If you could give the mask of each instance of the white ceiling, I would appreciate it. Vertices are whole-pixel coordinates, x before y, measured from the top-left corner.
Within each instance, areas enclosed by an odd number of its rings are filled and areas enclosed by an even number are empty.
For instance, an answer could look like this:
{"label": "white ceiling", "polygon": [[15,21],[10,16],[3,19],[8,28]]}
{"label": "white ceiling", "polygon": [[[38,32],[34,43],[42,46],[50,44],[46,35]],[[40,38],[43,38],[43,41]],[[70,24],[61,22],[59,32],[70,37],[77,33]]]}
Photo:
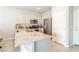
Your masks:
{"label": "white ceiling", "polygon": [[[51,10],[51,6],[16,6],[16,8],[17,8],[30,11],[41,13],[46,12],[46,11]],[[39,8],[40,8],[40,9],[39,10]],[[37,9],[38,9],[38,10],[37,11]]]}

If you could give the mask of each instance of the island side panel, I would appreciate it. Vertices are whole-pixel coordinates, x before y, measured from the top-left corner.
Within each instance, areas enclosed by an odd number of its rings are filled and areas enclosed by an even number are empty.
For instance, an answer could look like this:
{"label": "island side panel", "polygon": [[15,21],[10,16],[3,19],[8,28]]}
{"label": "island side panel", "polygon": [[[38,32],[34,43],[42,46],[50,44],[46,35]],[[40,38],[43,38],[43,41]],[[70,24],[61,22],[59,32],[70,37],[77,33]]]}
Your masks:
{"label": "island side panel", "polygon": [[34,42],[31,42],[27,44],[28,43],[26,43],[20,46],[20,51],[23,52],[34,52]]}
{"label": "island side panel", "polygon": [[34,51],[37,52],[51,52],[51,49],[52,41],[50,37],[49,39],[45,39],[34,42]]}

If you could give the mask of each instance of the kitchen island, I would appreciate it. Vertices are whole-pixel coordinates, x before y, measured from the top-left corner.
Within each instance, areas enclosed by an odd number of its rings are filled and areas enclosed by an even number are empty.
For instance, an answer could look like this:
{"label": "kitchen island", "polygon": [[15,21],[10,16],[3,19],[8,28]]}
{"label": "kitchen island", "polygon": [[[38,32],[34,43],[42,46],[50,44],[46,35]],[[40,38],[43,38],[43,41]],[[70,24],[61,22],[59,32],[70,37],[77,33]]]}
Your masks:
{"label": "kitchen island", "polygon": [[30,32],[23,30],[18,31],[20,32],[16,32],[15,37],[15,47],[19,47],[20,49],[20,51],[25,52],[25,51],[28,52],[50,52],[51,50],[51,44],[52,40],[51,42],[52,37],[51,36],[40,32],[32,31],[33,32],[29,31]]}

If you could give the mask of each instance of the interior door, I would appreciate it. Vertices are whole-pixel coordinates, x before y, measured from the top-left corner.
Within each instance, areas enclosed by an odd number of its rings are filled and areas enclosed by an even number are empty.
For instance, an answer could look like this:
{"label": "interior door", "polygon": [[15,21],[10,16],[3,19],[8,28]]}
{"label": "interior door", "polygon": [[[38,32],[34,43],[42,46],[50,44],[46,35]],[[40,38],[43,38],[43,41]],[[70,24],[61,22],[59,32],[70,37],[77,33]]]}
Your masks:
{"label": "interior door", "polygon": [[75,7],[74,10],[74,14],[73,27],[73,43],[79,45],[79,8]]}
{"label": "interior door", "polygon": [[74,44],[75,44],[79,45],[79,29],[78,24],[76,25],[74,25],[73,37]]}
{"label": "interior door", "polygon": [[77,20],[74,20],[74,24],[73,35],[73,40],[74,44],[75,44],[79,45],[79,24]]}

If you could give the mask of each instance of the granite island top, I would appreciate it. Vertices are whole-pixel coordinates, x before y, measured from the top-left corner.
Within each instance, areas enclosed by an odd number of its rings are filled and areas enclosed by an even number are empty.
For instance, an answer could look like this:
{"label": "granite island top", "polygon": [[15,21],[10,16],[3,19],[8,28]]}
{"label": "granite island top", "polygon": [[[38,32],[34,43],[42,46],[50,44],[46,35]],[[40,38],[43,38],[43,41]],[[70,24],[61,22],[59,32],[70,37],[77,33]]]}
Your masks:
{"label": "granite island top", "polygon": [[15,47],[19,46],[23,44],[32,42],[45,39],[48,39],[52,37],[51,35],[45,34],[40,32],[32,31],[34,32],[29,32],[22,30],[18,32],[15,32]]}

